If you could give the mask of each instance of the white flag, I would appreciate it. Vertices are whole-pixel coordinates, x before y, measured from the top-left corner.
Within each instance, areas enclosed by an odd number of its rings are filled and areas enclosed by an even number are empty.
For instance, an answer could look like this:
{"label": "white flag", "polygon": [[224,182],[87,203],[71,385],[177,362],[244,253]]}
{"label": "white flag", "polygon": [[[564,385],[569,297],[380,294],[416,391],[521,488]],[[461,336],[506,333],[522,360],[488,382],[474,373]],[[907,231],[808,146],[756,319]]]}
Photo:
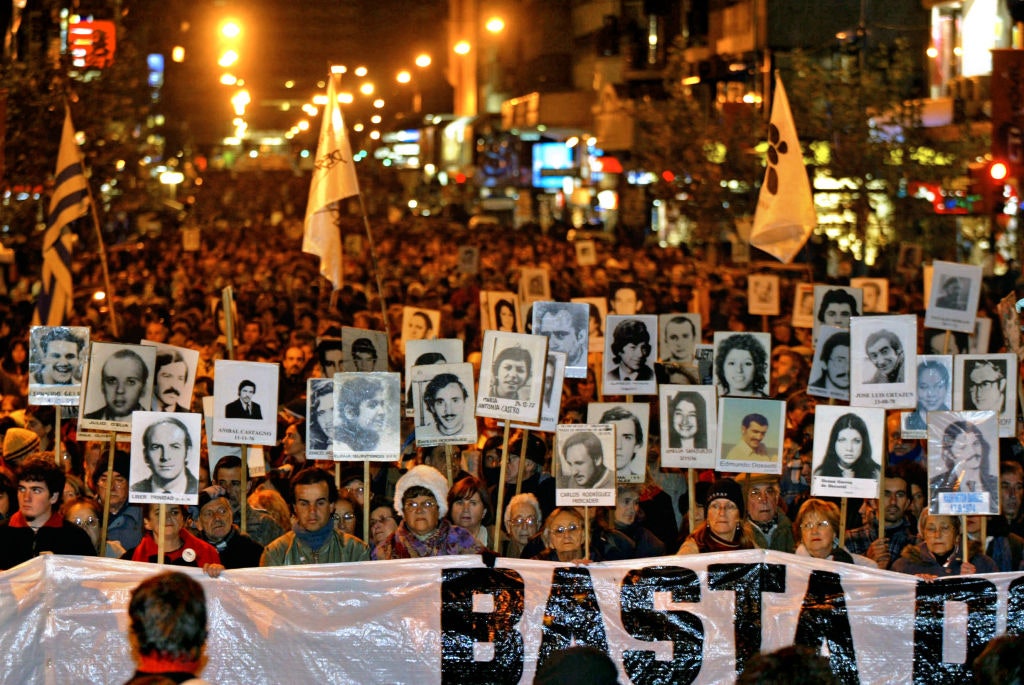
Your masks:
{"label": "white flag", "polygon": [[769,145],[767,170],[760,192],[751,233],[750,243],[785,263],[791,262],[807,241],[817,223],[810,183],[808,178],[788,101],[781,79],[776,75],[776,85],[769,127]]}
{"label": "white flag", "polygon": [[327,91],[328,103],[324,111],[312,177],[304,225],[303,251],[320,257],[320,273],[332,283],[335,290],[340,289],[342,282],[342,249],[340,231],[336,224],[333,204],[337,201],[359,193],[351,147],[337,97],[337,75],[330,74]]}

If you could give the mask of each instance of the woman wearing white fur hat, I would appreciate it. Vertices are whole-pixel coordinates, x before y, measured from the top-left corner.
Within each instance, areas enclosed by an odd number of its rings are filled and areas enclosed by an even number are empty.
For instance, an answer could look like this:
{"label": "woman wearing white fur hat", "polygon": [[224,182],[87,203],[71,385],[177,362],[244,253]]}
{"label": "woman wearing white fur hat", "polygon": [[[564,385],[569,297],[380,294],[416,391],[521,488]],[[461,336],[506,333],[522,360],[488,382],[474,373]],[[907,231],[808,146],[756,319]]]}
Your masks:
{"label": "woman wearing white fur hat", "polygon": [[448,485],[447,479],[435,468],[425,465],[418,465],[410,470],[397,481],[395,492],[395,510],[402,518],[402,522],[394,532],[372,550],[371,558],[377,560],[411,558],[480,553],[483,548],[469,531],[446,520]]}

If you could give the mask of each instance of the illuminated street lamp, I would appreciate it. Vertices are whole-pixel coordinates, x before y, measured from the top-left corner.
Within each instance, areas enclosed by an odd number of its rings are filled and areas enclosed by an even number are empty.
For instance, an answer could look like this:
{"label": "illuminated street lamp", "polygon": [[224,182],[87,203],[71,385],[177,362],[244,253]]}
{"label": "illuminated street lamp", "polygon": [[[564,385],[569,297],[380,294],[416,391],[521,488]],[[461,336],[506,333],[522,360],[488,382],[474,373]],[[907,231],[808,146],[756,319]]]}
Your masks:
{"label": "illuminated street lamp", "polygon": [[219,34],[224,38],[231,40],[237,39],[242,34],[242,28],[239,22],[233,19],[227,19],[219,26]]}
{"label": "illuminated street lamp", "polygon": [[422,69],[430,66],[432,62],[432,59],[430,55],[425,53],[422,53],[416,57],[414,62],[416,66]]}

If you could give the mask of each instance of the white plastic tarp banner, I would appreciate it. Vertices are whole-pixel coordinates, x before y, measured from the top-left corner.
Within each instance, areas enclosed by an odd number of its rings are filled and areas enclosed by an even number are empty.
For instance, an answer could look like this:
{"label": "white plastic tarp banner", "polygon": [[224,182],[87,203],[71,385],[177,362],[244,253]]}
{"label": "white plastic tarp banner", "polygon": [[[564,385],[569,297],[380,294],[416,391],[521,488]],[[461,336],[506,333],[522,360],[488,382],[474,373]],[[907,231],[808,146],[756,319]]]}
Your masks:
{"label": "white plastic tarp banner", "polygon": [[[490,570],[475,556],[229,571],[216,580],[189,569],[205,588],[210,625],[204,678],[214,683],[351,683],[532,682],[539,659],[571,642],[592,644],[606,651],[620,668],[620,682],[731,683],[747,656],[795,643],[822,645],[831,655],[833,671],[846,683],[969,682],[968,662],[998,633],[1024,633],[1024,574],[955,577],[927,584],[909,576],[773,552],[751,552],[658,558],[582,566],[502,559]],[[3,683],[123,683],[134,672],[127,639],[127,601],[134,585],[164,568],[126,561],[44,556],[0,575],[0,654]]]}

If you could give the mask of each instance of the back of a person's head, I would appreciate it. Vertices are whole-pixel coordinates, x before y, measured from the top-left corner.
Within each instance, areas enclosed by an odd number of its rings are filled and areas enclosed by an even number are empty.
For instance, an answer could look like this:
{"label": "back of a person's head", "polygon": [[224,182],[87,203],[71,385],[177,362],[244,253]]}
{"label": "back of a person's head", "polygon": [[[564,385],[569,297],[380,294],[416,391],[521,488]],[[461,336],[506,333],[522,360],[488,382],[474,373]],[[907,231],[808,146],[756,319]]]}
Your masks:
{"label": "back of a person's head", "polygon": [[828,658],[823,656],[806,646],[793,645],[768,653],[760,653],[753,656],[746,662],[743,673],[736,680],[736,685],[773,685],[784,682],[788,685],[839,685],[840,681],[833,672]]}
{"label": "back of a person's head", "polygon": [[166,572],[145,580],[134,589],[128,606],[131,635],[138,654],[178,662],[195,662],[200,659],[207,635],[207,619],[204,592],[200,584],[185,574],[178,572]]}
{"label": "back of a person's head", "polygon": [[982,685],[988,685],[997,683],[1001,685],[1021,685],[1024,681],[1024,659],[1021,654],[1024,650],[1024,636],[1015,636],[1003,635],[990,641],[972,664],[974,678],[973,682]]}
{"label": "back of a person's head", "polygon": [[604,652],[594,647],[586,646],[574,646],[551,654],[537,670],[533,683],[537,685],[618,685],[618,669],[609,656]]}

